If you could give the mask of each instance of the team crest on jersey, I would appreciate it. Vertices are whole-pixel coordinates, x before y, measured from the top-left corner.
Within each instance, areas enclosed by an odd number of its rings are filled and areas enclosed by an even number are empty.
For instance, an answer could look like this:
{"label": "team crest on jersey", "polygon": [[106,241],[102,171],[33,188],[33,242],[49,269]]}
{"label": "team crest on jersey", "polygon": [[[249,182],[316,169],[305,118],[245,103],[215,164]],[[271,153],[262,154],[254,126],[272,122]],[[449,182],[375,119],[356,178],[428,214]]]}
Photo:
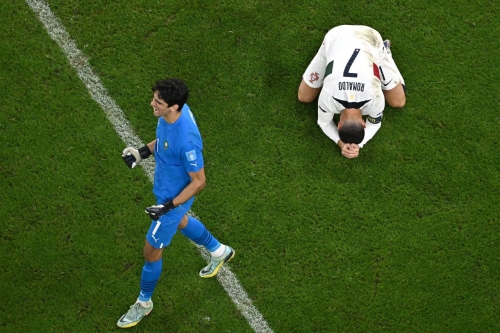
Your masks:
{"label": "team crest on jersey", "polygon": [[320,76],[319,78],[319,73],[315,72],[314,72],[310,74],[310,83],[312,83],[319,80]]}
{"label": "team crest on jersey", "polygon": [[190,151],[186,152],[186,156],[188,161],[192,161],[196,160],[196,154],[195,150]]}
{"label": "team crest on jersey", "polygon": [[167,149],[168,147],[168,142],[169,141],[165,140],[163,145],[163,149]]}

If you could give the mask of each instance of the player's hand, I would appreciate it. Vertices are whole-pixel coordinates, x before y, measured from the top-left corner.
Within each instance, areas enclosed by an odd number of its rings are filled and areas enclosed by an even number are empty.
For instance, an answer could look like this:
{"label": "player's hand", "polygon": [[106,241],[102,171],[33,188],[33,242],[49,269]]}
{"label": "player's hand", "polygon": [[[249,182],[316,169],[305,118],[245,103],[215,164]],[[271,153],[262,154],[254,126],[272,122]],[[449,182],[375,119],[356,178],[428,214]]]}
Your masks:
{"label": "player's hand", "polygon": [[156,220],[157,220],[163,215],[169,211],[174,208],[173,200],[170,200],[165,203],[166,204],[156,205],[145,208],[145,212],[149,215],[151,219]]}
{"label": "player's hand", "polygon": [[129,168],[133,168],[142,161],[142,159],[137,149],[130,147],[128,147],[123,150],[122,154],[122,158]]}
{"label": "player's hand", "polygon": [[149,157],[151,155],[151,151],[149,149],[147,145],[138,150],[134,148],[130,147],[125,148],[122,153],[122,158],[129,168],[133,168],[138,164],[144,159]]}
{"label": "player's hand", "polygon": [[341,148],[342,155],[347,158],[354,158],[358,157],[359,153],[359,146],[356,144],[343,144]]}

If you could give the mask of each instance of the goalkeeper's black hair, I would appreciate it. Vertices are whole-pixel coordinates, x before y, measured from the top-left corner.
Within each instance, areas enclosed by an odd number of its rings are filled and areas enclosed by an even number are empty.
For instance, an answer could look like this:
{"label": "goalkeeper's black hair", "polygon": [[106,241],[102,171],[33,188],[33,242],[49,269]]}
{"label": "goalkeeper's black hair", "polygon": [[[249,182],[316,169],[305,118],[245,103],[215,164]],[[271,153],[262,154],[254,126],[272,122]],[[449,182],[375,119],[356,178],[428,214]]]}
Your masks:
{"label": "goalkeeper's black hair", "polygon": [[362,122],[358,121],[348,121],[344,122],[339,130],[339,136],[343,143],[350,143],[359,144],[363,141],[365,133],[364,128]]}
{"label": "goalkeeper's black hair", "polygon": [[179,79],[173,78],[168,78],[166,79],[157,81],[152,88],[153,92],[157,91],[160,98],[167,103],[169,107],[170,107],[176,104],[179,106],[178,111],[179,113],[189,97],[189,91],[187,87],[184,82]]}

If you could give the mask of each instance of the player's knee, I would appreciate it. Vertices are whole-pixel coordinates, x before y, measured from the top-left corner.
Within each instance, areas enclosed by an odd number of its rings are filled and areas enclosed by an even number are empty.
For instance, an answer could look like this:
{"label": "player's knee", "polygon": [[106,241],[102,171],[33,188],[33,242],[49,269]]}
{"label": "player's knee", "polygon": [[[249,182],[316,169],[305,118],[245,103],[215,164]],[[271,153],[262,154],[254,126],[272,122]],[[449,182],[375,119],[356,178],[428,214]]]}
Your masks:
{"label": "player's knee", "polygon": [[406,103],[406,98],[404,95],[403,97],[396,99],[394,99],[390,101],[388,101],[388,104],[393,108],[395,108],[400,109],[404,107]]}
{"label": "player's knee", "polygon": [[309,103],[314,101],[319,94],[321,89],[322,88],[312,88],[307,85],[303,80],[299,87],[297,95],[298,96],[298,100],[303,103]]}
{"label": "player's knee", "polygon": [[143,249],[143,257],[146,261],[150,262],[154,262],[159,260],[162,258],[162,254],[163,250],[161,247],[160,249],[154,248],[146,239],[145,245]]}
{"label": "player's knee", "polygon": [[184,215],[179,225],[178,226],[178,230],[182,230],[186,227],[188,223],[188,219],[187,215]]}
{"label": "player's knee", "polygon": [[313,97],[307,94],[303,93],[299,90],[298,95],[298,100],[303,103],[309,103],[313,101],[314,99]]}

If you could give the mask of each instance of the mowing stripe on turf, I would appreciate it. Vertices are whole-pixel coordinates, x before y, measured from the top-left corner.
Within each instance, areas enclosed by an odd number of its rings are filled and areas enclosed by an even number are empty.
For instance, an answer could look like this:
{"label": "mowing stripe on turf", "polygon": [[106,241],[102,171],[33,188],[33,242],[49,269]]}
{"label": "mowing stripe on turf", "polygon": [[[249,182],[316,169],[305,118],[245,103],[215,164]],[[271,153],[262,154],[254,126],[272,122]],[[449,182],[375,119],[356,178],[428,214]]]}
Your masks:
{"label": "mowing stripe on turf", "polygon": [[[87,58],[77,47],[59,20],[52,12],[47,4],[41,0],[26,0],[27,3],[37,16],[44,26],[50,36],[61,48],[72,66],[76,70],[78,75],[87,88],[91,96],[101,107],[114,127],[117,133],[127,146],[141,147],[145,144],[136,136],[129,123],[125,118],[123,112],[113,99],[109,95],[98,77],[93,71],[88,63]],[[223,266],[217,276],[218,280],[246,319],[254,331],[260,333],[273,332],[259,311],[253,306],[252,302],[236,277],[227,266]],[[142,161],[141,166],[151,181],[153,181],[154,167],[154,160],[151,159]],[[204,247],[197,246],[204,258],[209,261],[209,254]]]}

